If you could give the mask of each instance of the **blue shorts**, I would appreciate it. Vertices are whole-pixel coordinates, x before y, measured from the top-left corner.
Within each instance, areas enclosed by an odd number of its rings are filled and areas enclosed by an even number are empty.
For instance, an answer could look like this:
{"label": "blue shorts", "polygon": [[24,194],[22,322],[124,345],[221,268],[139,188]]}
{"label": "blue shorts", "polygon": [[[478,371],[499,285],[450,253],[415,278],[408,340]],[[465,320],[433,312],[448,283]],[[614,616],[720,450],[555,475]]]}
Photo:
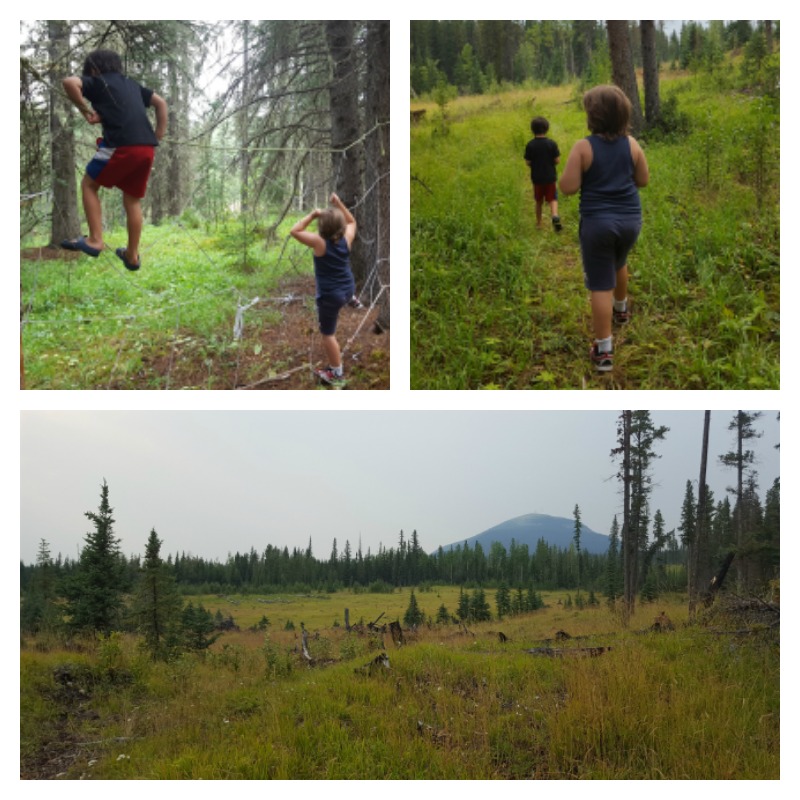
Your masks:
{"label": "blue shorts", "polygon": [[316,296],[316,302],[318,311],[319,327],[321,334],[329,336],[335,334],[338,318],[339,311],[353,298],[354,290],[332,292]]}
{"label": "blue shorts", "polygon": [[585,286],[591,291],[607,291],[616,288],[616,272],[626,265],[628,256],[640,233],[642,221],[639,216],[611,218],[580,218],[579,235],[583,263]]}

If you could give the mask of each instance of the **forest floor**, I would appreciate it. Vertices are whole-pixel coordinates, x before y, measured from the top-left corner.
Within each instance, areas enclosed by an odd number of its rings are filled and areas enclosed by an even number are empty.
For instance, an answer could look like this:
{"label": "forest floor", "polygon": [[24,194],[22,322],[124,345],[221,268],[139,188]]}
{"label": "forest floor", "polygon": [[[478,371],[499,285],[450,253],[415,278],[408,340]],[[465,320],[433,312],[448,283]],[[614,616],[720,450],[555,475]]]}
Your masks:
{"label": "forest floor", "polygon": [[[142,335],[135,344],[136,354],[135,368],[123,369],[118,367],[119,353],[130,352],[132,336],[125,330],[105,336],[98,330],[96,335],[105,338],[112,355],[99,364],[91,385],[80,387],[115,389],[198,388],[263,390],[303,390],[324,388],[314,375],[314,369],[323,365],[314,298],[315,288],[313,275],[287,274],[248,312],[241,339],[235,346],[230,346],[232,319],[224,319],[224,330],[218,328],[211,341],[186,323],[153,335]],[[346,306],[340,314],[337,337],[343,352],[348,389],[390,389],[390,333],[376,324],[380,308],[353,309]],[[35,247],[20,250],[21,262],[55,263],[60,260],[71,270],[86,267],[80,255],[61,250]],[[23,340],[23,354],[28,372],[25,388],[63,388],[55,385],[39,385],[37,359],[43,356],[30,351]],[[94,319],[86,319],[83,330],[99,327]],[[94,355],[88,348],[82,355],[86,361]]]}

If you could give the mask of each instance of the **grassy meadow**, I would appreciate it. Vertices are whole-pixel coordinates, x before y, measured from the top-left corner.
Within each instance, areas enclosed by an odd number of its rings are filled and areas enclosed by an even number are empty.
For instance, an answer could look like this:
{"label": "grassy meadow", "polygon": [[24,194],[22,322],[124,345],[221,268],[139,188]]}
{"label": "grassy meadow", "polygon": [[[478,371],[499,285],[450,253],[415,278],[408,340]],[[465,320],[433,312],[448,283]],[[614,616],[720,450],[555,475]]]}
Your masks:
{"label": "grassy meadow", "polygon": [[666,74],[661,81],[662,102],[677,103],[677,113],[685,115],[689,131],[659,138],[640,137],[650,165],[650,185],[641,191],[644,227],[629,262],[634,319],[615,334],[615,370],[608,376],[595,376],[587,357],[591,334],[588,293],[584,288],[578,237],[578,195],[558,198],[564,230],[556,235],[544,207],[545,228],[537,230],[529,173],[523,159],[532,116],[545,115],[561,152],[560,175],[573,143],[588,134],[577,88],[569,86],[514,90],[497,94],[454,99],[442,107],[433,102],[412,102],[412,109],[426,113],[411,129],[411,386],[415,389],[550,389],[611,388],[656,389],[779,389],[779,138],[777,114],[752,94],[719,87],[708,78]]}
{"label": "grassy meadow", "polygon": [[[293,220],[286,221],[268,242],[264,230],[245,230],[237,221],[206,226],[187,214],[185,219],[154,226],[145,224],[142,239],[142,268],[130,274],[114,254],[114,248],[125,243],[127,234],[122,227],[104,232],[108,248],[97,259],[23,242],[21,266],[22,347],[26,389],[227,389],[247,387],[266,377],[307,368],[284,388],[314,388],[310,365],[322,357],[319,343],[312,259],[307,249],[287,237]],[[344,310],[340,316],[341,345],[354,337],[346,362],[354,388],[388,388],[388,336],[374,345],[367,326],[355,337],[367,311]],[[233,336],[239,307],[243,307],[241,338]],[[353,351],[363,350],[359,361],[349,362]]]}
{"label": "grassy meadow", "polygon": [[[725,623],[687,626],[685,600],[677,597],[639,608],[627,630],[607,607],[564,608],[565,593],[543,593],[548,607],[530,614],[470,626],[468,633],[455,625],[424,625],[399,648],[386,635],[347,633],[343,626],[345,606],[353,623],[401,618],[410,598],[408,589],[389,595],[337,593],[329,596],[194,597],[213,612],[231,613],[242,631],[225,633],[205,655],[188,655],[170,663],[151,663],[132,637],[115,634],[106,640],[65,642],[43,636],[23,640],[21,652],[21,773],[23,777],[109,779],[509,779],[513,778],[706,779],[779,778],[779,648],[775,634],[741,636],[720,632]],[[458,589],[437,588],[416,594],[422,610],[433,617],[441,604],[456,609]],[[570,650],[586,646],[612,647],[600,656],[552,658],[524,651],[541,645]],[[662,609],[675,621],[675,632],[643,632]],[[310,666],[299,651],[301,621],[309,632]],[[365,668],[380,651],[388,654],[390,667]],[[265,632],[250,630],[265,614],[271,623]],[[559,629],[581,639],[552,642]],[[69,664],[70,681],[55,680]]]}

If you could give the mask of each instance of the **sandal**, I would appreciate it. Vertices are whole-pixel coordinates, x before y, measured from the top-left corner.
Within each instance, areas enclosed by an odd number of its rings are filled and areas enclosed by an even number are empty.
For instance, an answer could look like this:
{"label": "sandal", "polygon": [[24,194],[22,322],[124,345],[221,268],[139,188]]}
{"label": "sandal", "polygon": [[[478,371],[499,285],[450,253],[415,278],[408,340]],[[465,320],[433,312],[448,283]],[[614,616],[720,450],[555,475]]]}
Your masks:
{"label": "sandal", "polygon": [[88,244],[83,236],[79,236],[76,240],[65,240],[61,242],[60,246],[64,249],[72,251],[79,251],[96,259],[100,254],[101,250],[93,247]]}
{"label": "sandal", "polygon": [[128,270],[132,271],[136,271],[140,269],[141,263],[141,256],[136,264],[128,261],[126,257],[126,248],[121,247],[116,249],[115,253],[122,261],[124,265]]}

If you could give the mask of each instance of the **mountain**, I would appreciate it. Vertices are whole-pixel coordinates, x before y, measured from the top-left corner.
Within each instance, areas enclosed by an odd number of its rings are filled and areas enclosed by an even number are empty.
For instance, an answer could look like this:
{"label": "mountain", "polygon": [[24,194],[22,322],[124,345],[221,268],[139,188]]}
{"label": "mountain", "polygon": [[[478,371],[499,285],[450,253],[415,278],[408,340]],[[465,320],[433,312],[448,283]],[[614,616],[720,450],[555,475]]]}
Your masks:
{"label": "mountain", "polygon": [[[472,549],[477,541],[487,554],[493,542],[499,542],[508,550],[513,538],[517,544],[527,544],[532,555],[539,539],[543,539],[549,544],[567,550],[574,539],[574,519],[563,518],[534,513],[520,516],[506,521],[465,540]],[[581,536],[581,548],[589,553],[598,554],[606,554],[609,544],[609,536],[598,533],[582,525]],[[457,545],[463,545],[463,541],[442,547],[448,551]]]}

